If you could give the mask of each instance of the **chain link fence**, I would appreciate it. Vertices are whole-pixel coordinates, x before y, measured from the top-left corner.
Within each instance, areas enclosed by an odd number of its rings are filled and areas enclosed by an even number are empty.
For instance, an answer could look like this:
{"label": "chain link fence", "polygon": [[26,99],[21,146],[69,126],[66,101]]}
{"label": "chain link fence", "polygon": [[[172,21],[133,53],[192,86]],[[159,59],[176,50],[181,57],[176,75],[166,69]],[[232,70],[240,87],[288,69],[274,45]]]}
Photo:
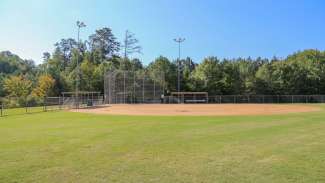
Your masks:
{"label": "chain link fence", "polygon": [[3,97],[5,98],[0,98],[0,102],[1,108],[0,116],[1,116],[21,115],[26,114],[39,113],[49,111],[59,110],[61,108],[60,97],[54,97],[38,98],[26,97],[28,98],[8,97]]}
{"label": "chain link fence", "polygon": [[[104,96],[99,96],[94,98],[84,97],[79,97],[78,101],[75,97],[47,97],[40,99],[30,98],[26,98],[8,97],[0,98],[0,116],[20,115],[27,114],[55,111],[66,109],[71,109],[76,107],[76,102],[80,103],[79,104],[79,108],[83,108],[96,107],[105,104]],[[181,98],[174,96],[166,96],[155,102],[156,103],[172,104],[181,103],[193,103],[226,104],[279,104],[312,103],[325,103],[325,95],[217,95],[215,96],[211,96],[203,97],[205,96],[188,97],[184,96]]]}
{"label": "chain link fence", "polygon": [[151,73],[144,71],[132,71],[117,70],[111,71],[106,73],[104,81],[104,88],[105,102],[111,104],[120,104],[151,103],[161,103],[161,97],[164,93],[164,84],[165,86],[164,74],[159,72],[155,73]]}
{"label": "chain link fence", "polygon": [[76,107],[76,101],[79,102],[79,108],[83,108],[94,107],[104,104],[103,96],[99,96],[95,98],[80,97],[77,101],[75,97],[63,97],[54,97],[36,98],[32,98],[26,97],[28,98],[8,97],[0,98],[0,117],[15,115],[20,115],[37,113],[55,111],[66,109],[71,109]]}
{"label": "chain link fence", "polygon": [[210,96],[206,97],[202,96],[199,98],[194,98],[190,96],[182,96],[182,98],[181,98],[174,96],[165,96],[162,103],[172,103],[170,104],[177,103],[191,103],[199,103],[222,104],[245,104],[243,103],[252,104],[279,104],[302,103],[325,103],[325,95],[218,95],[214,96]]}

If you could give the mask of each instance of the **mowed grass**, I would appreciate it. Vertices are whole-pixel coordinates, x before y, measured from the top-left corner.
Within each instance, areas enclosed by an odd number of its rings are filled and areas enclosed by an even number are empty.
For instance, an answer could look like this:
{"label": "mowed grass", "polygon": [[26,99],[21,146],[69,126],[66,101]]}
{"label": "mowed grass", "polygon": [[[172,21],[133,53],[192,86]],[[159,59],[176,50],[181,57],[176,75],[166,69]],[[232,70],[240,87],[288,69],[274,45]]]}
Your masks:
{"label": "mowed grass", "polygon": [[27,108],[19,108],[5,109],[4,108],[3,113],[2,115],[4,116],[21,115],[29,114],[38,113],[44,112],[44,108],[42,107],[29,107]]}
{"label": "mowed grass", "polygon": [[123,182],[127,183],[142,182],[244,182],[325,182],[325,106],[320,105],[323,111],[317,112],[285,115],[267,116],[208,117],[147,117],[109,116],[62,112],[50,112],[8,116],[0,118],[0,182],[61,182]]}

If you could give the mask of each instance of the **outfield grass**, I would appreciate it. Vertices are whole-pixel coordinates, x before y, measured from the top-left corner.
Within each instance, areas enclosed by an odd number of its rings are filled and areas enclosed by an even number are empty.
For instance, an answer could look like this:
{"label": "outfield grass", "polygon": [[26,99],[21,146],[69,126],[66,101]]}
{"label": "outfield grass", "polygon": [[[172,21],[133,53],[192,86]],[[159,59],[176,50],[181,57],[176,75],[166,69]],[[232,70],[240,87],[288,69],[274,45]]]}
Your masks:
{"label": "outfield grass", "polygon": [[3,112],[3,116],[22,115],[28,114],[39,113],[44,112],[44,108],[42,107],[29,107],[27,108],[20,108],[4,109]]}
{"label": "outfield grass", "polygon": [[54,112],[7,116],[0,119],[0,182],[123,182],[127,183],[134,182],[261,182],[325,182],[325,106],[320,106],[324,109],[320,112],[270,116],[204,117],[145,117],[109,116],[61,112]]}

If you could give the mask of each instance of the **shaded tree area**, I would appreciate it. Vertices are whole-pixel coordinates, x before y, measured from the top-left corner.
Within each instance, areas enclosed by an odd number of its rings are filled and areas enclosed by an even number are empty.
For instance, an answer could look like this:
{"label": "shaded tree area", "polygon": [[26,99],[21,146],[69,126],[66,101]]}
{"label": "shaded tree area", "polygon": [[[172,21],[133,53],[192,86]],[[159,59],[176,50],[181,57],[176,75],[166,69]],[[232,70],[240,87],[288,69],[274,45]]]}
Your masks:
{"label": "shaded tree area", "polygon": [[[142,48],[138,40],[133,33],[126,31],[124,40],[120,43],[115,36],[110,28],[106,27],[101,29],[96,30],[94,34],[90,35],[87,40],[81,41],[79,48],[77,41],[71,38],[62,39],[57,42],[53,51],[43,53],[43,63],[36,66],[32,60],[24,60],[8,51],[0,52],[0,96],[13,95],[15,80],[30,84],[32,88],[38,88],[37,94],[40,96],[48,95],[57,96],[64,91],[74,91],[77,72],[77,61],[80,65],[80,90],[85,91],[103,91],[104,76],[106,72],[118,69],[150,72],[151,74],[163,73],[166,81],[165,83],[166,93],[176,91],[177,79],[177,64],[175,60],[170,60],[166,57],[160,56],[145,66],[137,57],[129,58],[131,54],[141,53]],[[209,92],[209,95],[258,94],[280,95],[287,94],[301,95],[308,94],[325,94],[325,52],[317,50],[306,50],[294,53],[286,58],[282,59],[275,57],[271,59],[259,58],[252,58],[220,59],[213,56],[204,58],[202,61],[195,62],[189,57],[180,61],[181,73],[181,91],[204,91]]]}
{"label": "shaded tree area", "polygon": [[[280,59],[275,57],[271,59],[259,58],[254,59],[250,58],[225,59],[221,60],[216,57],[208,57],[198,64],[194,63],[190,58],[181,61],[182,75],[182,91],[207,91],[211,95],[232,95],[236,94],[245,95],[255,95],[259,94],[274,95],[294,95],[325,94],[325,52],[314,50],[305,50],[293,54],[284,59]],[[165,75],[167,89],[174,92],[176,88],[177,72],[177,66],[175,62],[171,62],[166,58],[161,56],[148,65],[147,69],[154,71],[163,71]]]}

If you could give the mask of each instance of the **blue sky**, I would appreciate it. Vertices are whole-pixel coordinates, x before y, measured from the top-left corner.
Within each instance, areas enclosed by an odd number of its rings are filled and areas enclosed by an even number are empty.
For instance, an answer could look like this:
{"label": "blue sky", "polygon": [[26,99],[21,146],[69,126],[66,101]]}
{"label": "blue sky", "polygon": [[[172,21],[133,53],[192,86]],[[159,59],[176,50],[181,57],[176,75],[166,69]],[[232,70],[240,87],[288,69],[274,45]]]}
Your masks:
{"label": "blue sky", "polygon": [[259,56],[266,57],[278,56],[283,57],[296,51],[311,48],[316,48],[321,50],[325,49],[325,1],[317,0],[204,0],[122,0],[42,0],[0,0],[0,51],[9,50],[26,59],[32,59],[40,63],[43,51],[53,52],[53,44],[62,38],[76,37],[76,29],[75,22],[80,19],[88,25],[82,32],[81,36],[84,40],[97,29],[106,26],[110,27],[119,40],[123,40],[123,35],[126,29],[136,34],[143,48],[143,55],[133,55],[141,58],[146,65],[160,54],[172,59],[178,57],[177,44],[173,43],[173,38],[181,36],[186,38],[182,48],[182,57],[189,56],[199,63],[205,56],[217,56],[221,58],[246,57],[250,56],[255,57]]}

